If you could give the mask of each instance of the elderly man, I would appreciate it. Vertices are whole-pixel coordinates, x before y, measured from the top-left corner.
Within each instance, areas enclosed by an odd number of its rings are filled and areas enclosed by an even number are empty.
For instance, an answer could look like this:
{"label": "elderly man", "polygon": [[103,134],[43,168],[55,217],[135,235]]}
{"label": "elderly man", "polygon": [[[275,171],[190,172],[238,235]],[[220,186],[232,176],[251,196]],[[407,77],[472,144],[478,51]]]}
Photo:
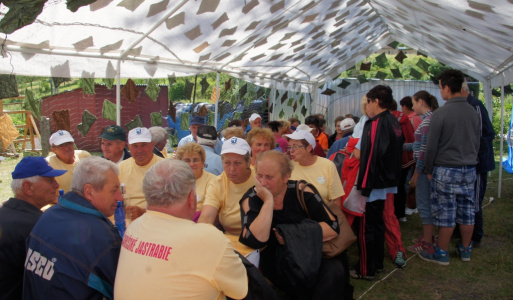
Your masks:
{"label": "elderly man", "polygon": [[57,190],[59,186],[55,177],[65,174],[66,170],[54,170],[43,157],[29,157],[22,159],[16,166],[12,174],[11,188],[14,194],[14,198],[10,198],[0,208],[0,299],[22,299],[23,274],[25,257],[25,241],[34,226],[42,213],[41,208],[47,204],[55,202],[57,198]]}
{"label": "elderly man", "polygon": [[149,130],[143,127],[139,127],[131,130],[128,137],[129,147],[132,157],[129,159],[119,164],[120,172],[119,180],[126,185],[126,197],[125,202],[127,215],[127,219],[134,220],[143,214],[146,210],[146,200],[143,193],[142,184],[144,176],[150,167],[164,159],[153,154],[153,150],[156,144],[152,141],[152,136]]}
{"label": "elderly man", "polygon": [[215,227],[205,224],[198,224],[191,221],[196,211],[195,177],[191,169],[185,162],[178,160],[165,160],[152,167],[144,177],[143,188],[147,201],[147,212],[129,227],[124,238],[117,271],[114,292],[117,299],[160,299],[172,297],[176,299],[223,299],[227,296],[236,299],[244,298],[248,289],[246,270],[228,239]]}
{"label": "elderly man", "polygon": [[198,143],[204,148],[206,155],[204,170],[213,174],[217,176],[221,174],[223,170],[222,160],[220,156],[214,152],[214,148],[216,144],[217,138],[217,134],[216,130],[214,126],[205,126],[207,125],[198,127],[197,135],[197,139]]}
{"label": "elderly man", "polygon": [[80,160],[91,156],[87,151],[77,150],[74,149],[74,139],[68,131],[64,130],[59,130],[52,134],[49,141],[50,143],[51,151],[55,154],[46,158],[50,165],[51,166],[56,169],[62,169],[68,171],[63,175],[56,179],[61,188],[66,192],[70,191],[75,166]]}
{"label": "elderly man", "polygon": [[248,132],[253,128],[261,128],[262,126],[262,118],[259,114],[255,113],[253,113],[248,120],[249,122],[248,126],[246,127],[245,134],[247,135]]}
{"label": "elderly man", "polygon": [[127,159],[131,157],[130,152],[126,148],[126,133],[124,129],[120,126],[116,125],[111,125],[106,128],[101,136],[101,148],[103,155],[101,156],[107,159],[118,164],[122,161]]}
{"label": "elderly man", "polygon": [[153,151],[154,154],[158,156],[163,158],[167,158],[167,150],[165,150],[166,145],[168,136],[167,131],[162,127],[158,126],[154,126],[154,127],[149,128],[150,133],[152,137],[152,140],[155,144]]}
{"label": "elderly man", "polygon": [[27,242],[27,253],[25,264],[23,294],[23,299],[36,299],[44,297],[46,299],[113,299],[113,287],[121,243],[121,238],[117,229],[107,218],[113,215],[118,201],[122,200],[118,176],[119,170],[116,164],[99,157],[91,157],[82,160],[77,164],[71,187],[72,191],[60,198],[58,204],[47,211],[41,216],[31,232]]}
{"label": "elderly man", "polygon": [[476,175],[475,192],[476,204],[479,203],[479,209],[475,213],[475,224],[472,236],[472,246],[477,247],[480,245],[482,237],[484,236],[483,223],[483,214],[482,205],[487,185],[488,172],[489,172],[495,169],[495,164],[493,148],[493,140],[495,137],[495,132],[489,117],[488,112],[482,102],[476,98],[470,95],[468,85],[465,80],[462,86],[462,96],[466,98],[468,103],[472,105],[476,110],[480,119],[481,128],[480,137],[480,141],[478,153],[478,162],[476,166]]}
{"label": "elderly man", "polygon": [[[191,134],[181,139],[178,144],[178,147],[185,145],[188,142],[197,142],[197,132],[199,127],[203,125],[205,125],[205,118],[200,116],[194,116],[190,124],[189,128],[191,132]],[[221,153],[222,143],[219,139],[216,139],[216,144],[214,148],[216,154],[220,154]]]}

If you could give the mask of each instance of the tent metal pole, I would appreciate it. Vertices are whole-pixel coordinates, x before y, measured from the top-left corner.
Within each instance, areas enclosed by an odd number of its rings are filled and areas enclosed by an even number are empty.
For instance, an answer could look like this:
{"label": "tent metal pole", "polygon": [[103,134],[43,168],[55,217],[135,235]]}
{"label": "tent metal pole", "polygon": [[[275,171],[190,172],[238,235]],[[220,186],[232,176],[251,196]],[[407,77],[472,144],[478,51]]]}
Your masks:
{"label": "tent metal pole", "polygon": [[504,76],[501,76],[501,116],[500,143],[500,148],[499,169],[499,177],[498,192],[498,196],[499,200],[501,198],[502,182],[502,170],[503,150],[504,134],[503,136],[504,128]]}
{"label": "tent metal pole", "polygon": [[216,129],[217,131],[218,113],[218,106],[220,95],[219,84],[220,86],[220,73],[218,70],[216,77],[216,84],[215,109],[215,113],[214,126]]}
{"label": "tent metal pole", "polygon": [[271,98],[272,108],[271,117],[271,121],[274,121],[275,119],[276,103],[276,82],[273,78],[271,85]]}
{"label": "tent metal pole", "polygon": [[118,60],[117,62],[117,66],[116,85],[116,124],[121,127],[120,105],[120,95],[121,97],[120,90],[120,76],[121,60]]}
{"label": "tent metal pole", "polygon": [[485,104],[487,111],[488,109],[488,114],[491,121],[493,118],[493,110],[492,95],[491,91],[492,91],[491,85],[491,81],[488,79],[484,81],[483,82],[483,90],[485,98]]}
{"label": "tent metal pole", "polygon": [[[313,90],[311,96],[312,101],[310,103],[310,115],[317,113],[317,106],[319,95],[319,83],[317,82],[313,84]],[[312,104],[315,103],[315,113],[313,110]]]}

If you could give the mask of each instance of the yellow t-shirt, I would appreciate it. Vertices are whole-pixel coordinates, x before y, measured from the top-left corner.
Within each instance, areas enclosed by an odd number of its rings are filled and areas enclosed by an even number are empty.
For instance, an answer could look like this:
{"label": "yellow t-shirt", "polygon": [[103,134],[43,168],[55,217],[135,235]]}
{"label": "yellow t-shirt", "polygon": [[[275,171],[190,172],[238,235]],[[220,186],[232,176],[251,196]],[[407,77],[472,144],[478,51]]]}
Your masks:
{"label": "yellow t-shirt", "polygon": [[204,170],[203,171],[202,176],[197,180],[196,181],[196,185],[197,207],[197,211],[201,211],[205,199],[206,191],[207,193],[207,188],[212,180],[214,180],[217,176],[211,173]]}
{"label": "yellow t-shirt", "polygon": [[245,268],[226,237],[213,226],[206,224],[197,224],[189,220],[179,218],[163,213],[150,210],[131,224],[125,234],[119,259],[114,288],[114,299],[123,299],[224,299],[228,296],[237,299],[242,299],[247,294],[248,282]]}
{"label": "yellow t-shirt", "polygon": [[152,159],[147,165],[143,166],[138,166],[135,161],[132,157],[119,163],[119,167],[120,171],[119,179],[121,183],[125,183],[126,187],[126,194],[129,198],[128,203],[125,203],[125,205],[137,206],[143,209],[146,209],[146,201],[145,197],[143,193],[142,184],[144,176],[151,166],[163,160],[163,158],[153,155]]}
{"label": "yellow t-shirt", "polygon": [[315,186],[319,192],[324,202],[335,199],[344,195],[344,192],[339,175],[333,162],[325,158],[319,157],[317,155],[315,163],[309,166],[302,166],[293,160],[293,170],[290,180],[305,180]]}
{"label": "yellow t-shirt", "polygon": [[208,189],[203,206],[208,205],[215,207],[219,212],[219,220],[225,231],[226,236],[232,241],[232,245],[237,251],[243,255],[245,255],[255,250],[248,247],[238,241],[242,228],[239,202],[244,194],[252,187],[254,186],[254,171],[252,170],[250,177],[246,182],[239,184],[235,184],[228,179],[224,171],[211,182]]}
{"label": "yellow t-shirt", "polygon": [[164,149],[161,151],[160,151],[164,157],[164,158],[168,158],[168,154],[167,149],[165,146]]}
{"label": "yellow t-shirt", "polygon": [[67,172],[62,175],[54,178],[60,185],[59,189],[63,189],[65,193],[69,192],[71,188],[72,178],[73,180],[74,169],[79,160],[92,156],[89,152],[82,150],[75,150],[74,160],[74,164],[67,164],[60,160],[56,155],[52,155],[46,158],[51,167],[55,169],[67,170]]}

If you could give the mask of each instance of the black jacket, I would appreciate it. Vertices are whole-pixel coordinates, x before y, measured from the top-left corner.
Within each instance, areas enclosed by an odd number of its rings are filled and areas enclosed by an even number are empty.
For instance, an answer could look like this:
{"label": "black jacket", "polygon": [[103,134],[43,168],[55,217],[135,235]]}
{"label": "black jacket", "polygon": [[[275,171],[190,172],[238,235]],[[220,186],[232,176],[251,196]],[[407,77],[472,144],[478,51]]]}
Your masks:
{"label": "black jacket", "polygon": [[467,98],[468,103],[470,104],[478,111],[480,118],[481,127],[480,144],[478,152],[478,163],[476,167],[477,173],[485,173],[491,171],[495,169],[495,163],[493,149],[493,140],[495,137],[495,132],[493,128],[492,124],[489,118],[488,112],[482,102],[475,98],[469,95]]}
{"label": "black jacket", "polygon": [[24,265],[26,254],[26,246],[25,242],[32,229],[42,214],[41,210],[25,201],[11,197],[0,209],[0,299],[21,299],[22,293]]}
{"label": "black jacket", "polygon": [[304,219],[300,224],[278,224],[276,227],[277,232],[285,239],[285,245],[277,247],[277,261],[279,265],[277,271],[287,278],[292,286],[296,286],[301,285],[310,288],[316,283],[319,269],[322,257],[322,230],[318,222],[308,219]]}
{"label": "black jacket", "polygon": [[[387,110],[366,121],[361,138],[361,143],[360,166],[357,183],[357,188],[362,191],[362,196],[369,196],[373,189],[380,189],[398,186],[401,169],[402,147],[404,139],[401,126],[395,117]],[[374,144],[371,140],[372,126],[377,121]]]}

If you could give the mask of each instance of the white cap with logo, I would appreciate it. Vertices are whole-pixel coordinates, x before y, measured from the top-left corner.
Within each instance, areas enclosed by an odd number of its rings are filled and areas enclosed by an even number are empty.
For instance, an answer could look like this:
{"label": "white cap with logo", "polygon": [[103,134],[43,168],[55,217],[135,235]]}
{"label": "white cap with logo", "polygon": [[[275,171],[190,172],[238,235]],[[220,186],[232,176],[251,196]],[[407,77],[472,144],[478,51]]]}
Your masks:
{"label": "white cap with logo", "polygon": [[296,127],[296,131],[301,130],[305,131],[310,132],[314,129],[305,124],[301,124]]}
{"label": "white cap with logo", "polygon": [[250,122],[251,122],[259,118],[261,119],[261,116],[259,114],[255,113],[254,113],[250,116],[249,121]]}
{"label": "white cap with logo", "polygon": [[148,128],[142,127],[138,127],[131,130],[130,131],[128,137],[128,142],[129,144],[142,143],[149,143],[152,141],[152,137],[150,132]]}
{"label": "white cap with logo", "polygon": [[64,130],[58,130],[58,131],[52,134],[49,140],[51,146],[54,145],[58,146],[59,145],[69,142],[74,142],[74,140],[70,133],[68,131]]}
{"label": "white cap with logo", "polygon": [[249,145],[244,139],[235,137],[233,137],[228,140],[225,140],[222,145],[222,148],[221,155],[228,153],[233,153],[241,155],[246,155],[247,153],[251,153],[251,149]]}
{"label": "white cap with logo", "polygon": [[355,126],[356,125],[354,120],[351,118],[346,118],[340,122],[340,126],[341,130],[345,131],[353,129]]}
{"label": "white cap with logo", "polygon": [[294,133],[285,135],[287,137],[293,140],[305,140],[313,147],[311,148],[315,148],[316,144],[314,136],[308,131],[304,130],[296,130]]}

